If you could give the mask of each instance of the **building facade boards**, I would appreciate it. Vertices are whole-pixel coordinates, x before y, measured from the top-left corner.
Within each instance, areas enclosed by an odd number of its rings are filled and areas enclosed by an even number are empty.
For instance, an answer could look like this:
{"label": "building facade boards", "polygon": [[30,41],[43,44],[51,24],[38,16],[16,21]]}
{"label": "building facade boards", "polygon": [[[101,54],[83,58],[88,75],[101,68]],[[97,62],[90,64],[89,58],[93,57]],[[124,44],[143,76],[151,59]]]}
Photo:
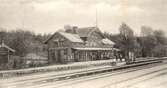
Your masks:
{"label": "building facade boards", "polygon": [[71,62],[88,61],[99,60],[110,59],[115,58],[115,53],[119,50],[113,47],[115,43],[108,39],[104,37],[99,28],[95,27],[87,27],[83,28],[73,27],[68,27],[70,28],[65,28],[65,31],[57,32],[52,35],[49,39],[45,41],[45,45],[46,43],[48,47],[48,55],[49,63],[64,63]]}

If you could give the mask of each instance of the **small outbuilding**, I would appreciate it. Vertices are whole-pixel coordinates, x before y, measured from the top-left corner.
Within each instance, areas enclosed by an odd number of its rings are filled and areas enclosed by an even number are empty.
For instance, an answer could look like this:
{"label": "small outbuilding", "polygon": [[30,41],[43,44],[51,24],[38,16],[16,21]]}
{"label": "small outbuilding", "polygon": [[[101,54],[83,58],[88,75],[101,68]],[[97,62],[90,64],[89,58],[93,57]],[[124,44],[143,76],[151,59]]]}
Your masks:
{"label": "small outbuilding", "polygon": [[15,50],[6,45],[2,42],[0,45],[0,66],[4,66],[5,64],[5,66],[9,63],[10,55],[14,53],[15,51]]}

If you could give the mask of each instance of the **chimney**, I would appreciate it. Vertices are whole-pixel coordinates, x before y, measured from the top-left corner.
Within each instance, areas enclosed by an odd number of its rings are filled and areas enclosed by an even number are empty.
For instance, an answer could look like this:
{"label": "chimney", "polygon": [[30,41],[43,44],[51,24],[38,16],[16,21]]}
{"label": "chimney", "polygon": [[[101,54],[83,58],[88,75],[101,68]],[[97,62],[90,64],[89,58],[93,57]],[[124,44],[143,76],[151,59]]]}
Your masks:
{"label": "chimney", "polygon": [[65,25],[64,27],[65,31],[65,32],[70,33],[76,34],[77,32],[78,27],[76,26]]}
{"label": "chimney", "polygon": [[77,26],[73,26],[73,33],[76,34],[77,34],[78,27]]}
{"label": "chimney", "polygon": [[69,25],[65,25],[64,28],[65,30],[69,30],[73,28]]}

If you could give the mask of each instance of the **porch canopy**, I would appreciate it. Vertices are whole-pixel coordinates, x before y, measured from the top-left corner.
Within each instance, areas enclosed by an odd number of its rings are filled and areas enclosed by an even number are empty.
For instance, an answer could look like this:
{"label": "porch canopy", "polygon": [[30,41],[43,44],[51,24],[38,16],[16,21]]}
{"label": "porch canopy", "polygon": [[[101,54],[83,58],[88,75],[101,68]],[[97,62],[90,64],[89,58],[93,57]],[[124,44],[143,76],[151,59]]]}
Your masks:
{"label": "porch canopy", "polygon": [[111,50],[119,51],[121,50],[114,48],[94,48],[96,47],[87,48],[83,47],[85,48],[72,48],[77,50],[81,50],[85,51],[83,50],[90,51],[88,50],[92,51],[105,50],[103,51],[108,50],[110,51]]}

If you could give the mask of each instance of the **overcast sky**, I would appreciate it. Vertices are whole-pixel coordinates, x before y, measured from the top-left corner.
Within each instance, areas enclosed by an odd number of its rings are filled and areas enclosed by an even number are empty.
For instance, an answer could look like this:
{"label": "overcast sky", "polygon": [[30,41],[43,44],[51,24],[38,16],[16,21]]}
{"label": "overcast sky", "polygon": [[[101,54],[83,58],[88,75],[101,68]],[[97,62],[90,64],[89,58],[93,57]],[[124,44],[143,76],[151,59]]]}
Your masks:
{"label": "overcast sky", "polygon": [[140,32],[140,27],[143,25],[147,25],[152,27],[156,29],[162,29],[166,31],[167,33],[167,0],[0,0],[0,27],[6,28],[10,30],[18,28],[25,28],[25,29],[33,31],[37,33],[52,33],[59,29],[62,29],[66,24],[82,27],[95,26],[96,22],[96,10],[97,8],[98,27],[103,31],[105,31],[113,33],[117,33],[120,25],[123,22],[127,23],[135,32],[136,34]]}

